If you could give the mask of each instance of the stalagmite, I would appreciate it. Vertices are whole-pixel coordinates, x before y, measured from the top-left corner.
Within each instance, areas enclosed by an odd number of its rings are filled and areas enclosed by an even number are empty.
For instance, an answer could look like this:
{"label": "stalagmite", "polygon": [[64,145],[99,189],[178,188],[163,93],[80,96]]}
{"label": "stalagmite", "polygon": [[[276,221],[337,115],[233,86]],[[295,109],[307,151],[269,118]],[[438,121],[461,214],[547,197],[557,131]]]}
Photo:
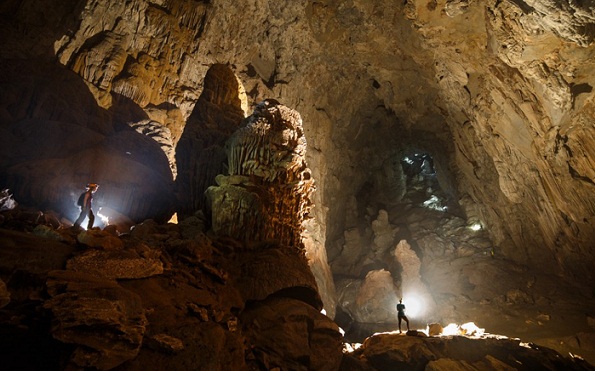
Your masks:
{"label": "stalagmite", "polygon": [[[212,210],[213,229],[217,234],[230,236],[241,240],[254,242],[275,241],[283,245],[303,249],[301,234],[303,230],[302,222],[308,217],[311,205],[310,197],[314,189],[313,181],[305,161],[305,148],[306,144],[301,127],[302,123],[299,114],[285,106],[276,105],[257,109],[246,121],[244,126],[237,130],[228,142],[228,175],[216,186],[210,187],[207,191]],[[245,176],[241,182],[231,185],[230,177]],[[250,207],[236,209],[236,205],[249,204]],[[293,181],[301,178],[300,182]]]}

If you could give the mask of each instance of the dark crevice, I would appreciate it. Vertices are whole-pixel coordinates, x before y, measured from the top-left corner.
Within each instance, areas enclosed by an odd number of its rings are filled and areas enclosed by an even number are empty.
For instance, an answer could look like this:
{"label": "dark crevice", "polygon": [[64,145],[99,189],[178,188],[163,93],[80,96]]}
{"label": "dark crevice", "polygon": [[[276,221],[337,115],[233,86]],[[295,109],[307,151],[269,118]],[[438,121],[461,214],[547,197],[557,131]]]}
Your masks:
{"label": "dark crevice", "polygon": [[309,287],[295,286],[282,289],[270,295],[269,294],[269,298],[290,298],[298,300],[310,305],[318,310],[322,309],[322,303],[317,291],[316,291]]}
{"label": "dark crevice", "polygon": [[275,85],[275,80],[277,72],[275,71],[274,70],[268,81],[265,81],[263,78],[262,80],[266,86],[270,89],[272,89]]}
{"label": "dark crevice", "polygon": [[535,11],[535,9],[522,0],[509,0],[509,2],[516,5],[522,10],[524,14],[529,14]]}
{"label": "dark crevice", "polygon": [[570,164],[568,164],[570,175],[571,173],[572,178],[586,182],[592,185],[595,185],[595,182],[589,178],[585,176],[580,175]]}
{"label": "dark crevice", "polygon": [[250,63],[246,65],[247,70],[242,72],[246,73],[246,75],[252,78],[256,77],[257,73],[254,67],[251,63]]}
{"label": "dark crevice", "polygon": [[593,91],[593,87],[587,83],[583,83],[579,84],[571,84],[570,89],[572,97],[573,103],[573,109],[574,107],[574,102],[579,95],[585,93],[590,93]]}

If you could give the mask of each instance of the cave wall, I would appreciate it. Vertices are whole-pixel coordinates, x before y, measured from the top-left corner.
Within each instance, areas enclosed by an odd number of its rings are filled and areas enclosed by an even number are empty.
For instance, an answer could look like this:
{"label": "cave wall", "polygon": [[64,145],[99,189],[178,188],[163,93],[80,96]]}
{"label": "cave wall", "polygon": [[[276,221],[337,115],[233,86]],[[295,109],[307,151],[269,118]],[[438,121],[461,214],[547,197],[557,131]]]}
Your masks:
{"label": "cave wall", "polygon": [[[149,120],[169,130],[172,146],[177,144],[204,88],[208,69],[215,64],[228,65],[240,81],[251,106],[271,96],[301,113],[308,146],[307,159],[318,189],[314,196],[314,220],[309,227],[311,251],[333,250],[360,214],[353,216],[347,205],[370,183],[385,201],[392,198],[390,176],[378,175],[407,148],[429,152],[437,160],[442,186],[459,202],[467,216],[480,221],[493,240],[496,253],[515,261],[592,281],[595,214],[593,128],[593,7],[568,2],[504,1],[361,1],[275,2],[249,0],[241,8],[231,1],[137,0],[124,3],[106,0],[57,2],[7,1],[0,8],[8,44],[2,58],[37,60],[42,57],[75,73],[99,106],[125,122],[129,106],[115,104],[114,96],[128,100]],[[318,277],[324,287],[333,288],[329,272],[323,267]]]}
{"label": "cave wall", "polygon": [[1,88],[0,182],[11,190],[22,205],[35,207],[44,211],[53,210],[72,222],[80,212],[74,203],[89,181],[99,183],[102,189],[95,198],[96,212],[101,206],[106,216],[115,217],[124,215],[135,220],[143,220],[149,217],[166,221],[172,213],[173,188],[172,173],[166,154],[172,147],[167,128],[155,125],[140,108],[128,99],[119,95],[113,95],[109,108],[100,106],[84,80],[54,60],[53,44],[57,37],[76,25],[77,6],[72,2],[48,3],[49,11],[41,12],[42,7],[30,2],[8,2],[1,5],[3,46],[1,61],[3,77]]}
{"label": "cave wall", "polygon": [[428,46],[433,45],[437,54],[444,53],[437,63],[436,70],[440,94],[450,114],[446,118],[453,136],[460,192],[472,200],[473,205],[463,202],[470,210],[475,210],[489,231],[500,252],[514,260],[533,266],[546,267],[566,276],[590,280],[594,279],[587,266],[579,259],[593,260],[593,155],[591,141],[593,130],[592,57],[593,53],[592,6],[549,2],[489,2],[486,8],[470,2],[451,15],[447,8],[446,17],[420,7],[413,9],[416,16],[415,24],[422,29],[432,26],[453,30],[464,26],[457,19],[477,17],[471,24],[485,24],[485,32],[475,33],[463,43],[447,46],[441,36],[429,35],[425,40]]}

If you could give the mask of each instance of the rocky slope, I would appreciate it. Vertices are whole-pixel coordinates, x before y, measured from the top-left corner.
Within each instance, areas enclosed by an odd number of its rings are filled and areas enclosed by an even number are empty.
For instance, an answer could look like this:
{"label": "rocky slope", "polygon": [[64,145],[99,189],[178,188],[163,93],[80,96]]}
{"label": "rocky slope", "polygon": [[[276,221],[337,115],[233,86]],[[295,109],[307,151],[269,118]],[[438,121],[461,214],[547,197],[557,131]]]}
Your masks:
{"label": "rocky slope", "polygon": [[574,370],[593,370],[592,366],[578,358],[565,357],[550,349],[531,345],[519,346],[519,341],[458,337],[422,337],[385,334],[372,337],[356,350],[344,342],[338,326],[320,311],[322,303],[316,291],[316,283],[303,256],[286,247],[267,244],[249,246],[228,238],[209,237],[205,234],[204,219],[190,216],[179,224],[160,225],[150,220],[134,226],[130,233],[119,235],[111,228],[83,231],[34,223],[23,209],[2,212],[3,220],[0,231],[0,344],[3,350],[3,367],[8,369],[31,370],[97,369],[102,370],[135,370],[158,369],[182,370],[361,370],[405,369],[450,370],[454,368],[492,370],[511,369],[530,370],[540,367]]}

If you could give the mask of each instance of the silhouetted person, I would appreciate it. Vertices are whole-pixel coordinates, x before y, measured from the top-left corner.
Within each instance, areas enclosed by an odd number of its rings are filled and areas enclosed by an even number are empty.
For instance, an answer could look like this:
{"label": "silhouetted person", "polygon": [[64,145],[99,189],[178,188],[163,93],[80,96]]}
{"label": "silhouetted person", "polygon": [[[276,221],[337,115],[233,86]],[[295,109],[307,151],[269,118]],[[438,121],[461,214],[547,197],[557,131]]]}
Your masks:
{"label": "silhouetted person", "polygon": [[406,321],[407,327],[407,331],[410,331],[409,325],[409,321],[406,315],[405,314],[405,306],[402,302],[402,297],[396,307],[398,312],[398,321],[399,333],[401,333],[401,323],[403,319]]}
{"label": "silhouetted person", "polygon": [[95,218],[92,209],[92,203],[93,195],[97,190],[99,185],[94,183],[89,183],[86,187],[86,191],[80,195],[79,199],[77,203],[81,209],[80,215],[73,225],[78,229],[87,215],[89,219],[87,229],[88,230],[92,229],[94,222]]}

